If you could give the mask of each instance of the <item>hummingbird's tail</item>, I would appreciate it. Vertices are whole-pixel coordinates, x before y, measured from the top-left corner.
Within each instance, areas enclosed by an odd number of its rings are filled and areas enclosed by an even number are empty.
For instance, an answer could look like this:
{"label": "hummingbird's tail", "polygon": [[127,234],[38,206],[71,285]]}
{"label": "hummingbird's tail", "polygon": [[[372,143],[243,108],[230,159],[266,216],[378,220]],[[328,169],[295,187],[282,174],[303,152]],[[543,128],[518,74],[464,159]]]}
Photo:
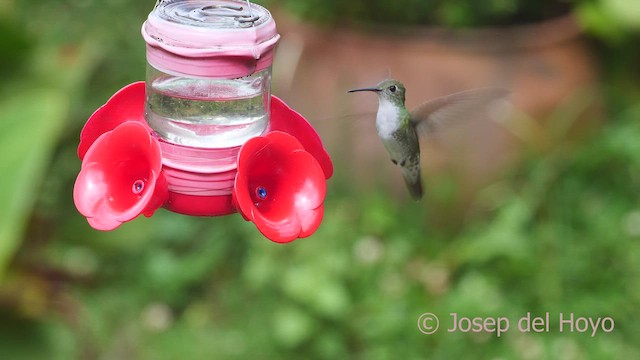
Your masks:
{"label": "hummingbird's tail", "polygon": [[421,200],[423,196],[423,192],[421,175],[420,170],[419,161],[411,166],[403,167],[402,170],[403,177],[406,185],[412,198],[417,201]]}
{"label": "hummingbird's tail", "polygon": [[405,177],[405,182],[408,189],[412,198],[417,201],[421,200],[421,199],[423,195],[423,191],[421,179],[421,176],[418,176],[417,181],[413,182],[410,181],[410,180]]}

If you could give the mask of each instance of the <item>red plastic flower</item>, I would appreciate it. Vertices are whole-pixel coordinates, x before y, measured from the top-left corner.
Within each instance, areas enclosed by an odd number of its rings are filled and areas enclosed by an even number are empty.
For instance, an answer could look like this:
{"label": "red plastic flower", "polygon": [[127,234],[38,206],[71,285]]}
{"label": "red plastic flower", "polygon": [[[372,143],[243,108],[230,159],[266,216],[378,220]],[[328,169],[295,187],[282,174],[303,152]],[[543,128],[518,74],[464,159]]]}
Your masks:
{"label": "red plastic flower", "polygon": [[113,95],[105,104],[93,113],[86,123],[80,135],[80,143],[78,149],[78,156],[82,160],[93,143],[103,134],[114,129],[121,124],[130,121],[134,121],[140,123],[147,129],[151,131],[146,122],[144,115],[145,93],[145,82],[136,82],[126,86]]}
{"label": "red plastic flower", "polygon": [[88,220],[91,226],[99,230],[112,230],[124,222],[130,221],[141,214],[151,216],[164,202],[167,196],[167,186],[165,178],[161,173],[162,159],[159,144],[150,134],[146,126],[134,121],[123,123],[99,136],[84,155],[81,171],[76,180],[74,191],[74,201],[77,208]]}
{"label": "red plastic flower", "polygon": [[243,145],[238,156],[238,171],[233,192],[234,201],[238,209],[246,219],[253,222],[262,234],[273,241],[282,243],[309,236],[317,229],[321,222],[324,210],[323,203],[326,192],[325,173],[316,158],[309,153],[296,138],[286,133],[275,131],[260,137],[252,138]]}
{"label": "red plastic flower", "polygon": [[272,96],[271,100],[270,131],[281,131],[291,135],[299,141],[307,152],[313,155],[322,168],[326,179],[332,178],[333,170],[333,165],[330,157],[323,145],[319,136],[313,127],[304,117],[288,106],[279,98]]}
{"label": "red plastic flower", "polygon": [[[162,173],[162,156],[158,141],[150,135],[152,131],[144,118],[145,94],[145,82],[137,82],[122,88],[89,118],[81,133],[78,154],[83,164],[74,189],[74,200],[78,209],[95,229],[110,230],[142,214],[149,216],[162,205],[185,214],[201,215],[204,203],[209,215],[211,197],[186,195],[172,192],[170,198],[167,183],[176,179]],[[214,207],[219,214],[233,212],[233,206],[247,219],[253,221],[264,235],[277,242],[286,242],[311,235],[320,224],[323,214],[323,203],[326,191],[326,180],[333,175],[333,164],[317,133],[306,120],[276,97],[272,97],[270,129],[267,135],[249,140],[242,148],[238,157],[238,170],[232,196],[213,197],[221,206]]]}

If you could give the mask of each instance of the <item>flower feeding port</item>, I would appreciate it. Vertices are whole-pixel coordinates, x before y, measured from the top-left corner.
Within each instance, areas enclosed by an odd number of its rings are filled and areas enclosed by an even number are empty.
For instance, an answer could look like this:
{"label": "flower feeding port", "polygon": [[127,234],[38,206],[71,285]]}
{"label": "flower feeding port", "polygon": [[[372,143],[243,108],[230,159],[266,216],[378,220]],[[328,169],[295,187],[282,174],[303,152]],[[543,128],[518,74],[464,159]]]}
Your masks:
{"label": "flower feeding port", "polygon": [[142,214],[149,217],[161,207],[177,213],[194,216],[222,216],[238,212],[247,220],[253,222],[261,233],[274,242],[287,242],[313,234],[321,223],[327,181],[333,174],[333,164],[319,136],[307,120],[270,93],[271,69],[275,47],[279,39],[273,18],[265,8],[248,2],[229,0],[160,0],[141,29],[147,45],[147,81],[133,83],[120,90],[90,117],[81,132],[78,153],[82,166],[74,187],[74,201],[78,210],[96,230],[112,230]]}

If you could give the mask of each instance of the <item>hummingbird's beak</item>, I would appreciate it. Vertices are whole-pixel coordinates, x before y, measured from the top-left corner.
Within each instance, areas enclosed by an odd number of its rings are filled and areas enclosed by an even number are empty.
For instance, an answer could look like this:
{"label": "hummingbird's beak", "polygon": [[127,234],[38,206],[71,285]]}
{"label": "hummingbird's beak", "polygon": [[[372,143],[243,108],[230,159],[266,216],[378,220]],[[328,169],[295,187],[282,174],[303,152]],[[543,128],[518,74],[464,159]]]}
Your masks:
{"label": "hummingbird's beak", "polygon": [[358,88],[360,89],[356,89],[348,90],[348,93],[359,92],[363,91],[380,92],[381,90],[377,88]]}

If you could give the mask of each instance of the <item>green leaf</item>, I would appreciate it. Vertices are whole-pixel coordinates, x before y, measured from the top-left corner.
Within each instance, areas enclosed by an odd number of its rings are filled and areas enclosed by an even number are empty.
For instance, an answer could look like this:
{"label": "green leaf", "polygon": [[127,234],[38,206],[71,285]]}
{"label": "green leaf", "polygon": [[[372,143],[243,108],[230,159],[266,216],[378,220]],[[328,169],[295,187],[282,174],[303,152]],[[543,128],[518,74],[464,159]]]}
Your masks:
{"label": "green leaf", "polygon": [[35,201],[39,186],[46,175],[47,162],[65,122],[68,106],[66,97],[55,90],[31,89],[6,98],[0,102],[0,168],[0,203],[2,207],[0,214],[0,280],[3,276],[4,270],[21,241],[25,226]]}

